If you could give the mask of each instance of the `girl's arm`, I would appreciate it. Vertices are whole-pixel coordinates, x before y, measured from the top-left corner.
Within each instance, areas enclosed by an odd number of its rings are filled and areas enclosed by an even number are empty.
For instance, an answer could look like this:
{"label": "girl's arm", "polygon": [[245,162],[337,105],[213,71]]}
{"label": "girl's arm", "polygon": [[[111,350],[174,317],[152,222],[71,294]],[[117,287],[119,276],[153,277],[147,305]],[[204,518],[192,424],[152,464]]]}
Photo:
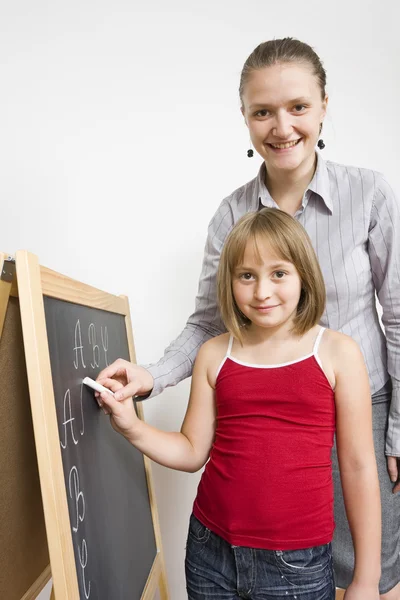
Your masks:
{"label": "girl's arm", "polygon": [[380,494],[372,431],[372,407],[368,376],[363,357],[357,344],[350,338],[342,334],[334,333],[333,355],[336,384],[335,393],[337,438],[337,449],[345,506],[353,541],[355,553],[355,567],[353,575],[353,581],[345,598],[374,598],[377,592],[381,569],[380,565],[381,543],[381,515]]}
{"label": "girl's arm", "polygon": [[[215,432],[215,407],[214,390],[210,383],[208,374],[210,359],[210,343],[203,345],[198,354],[193,371],[190,397],[187,412],[180,432],[165,432],[148,425],[137,417],[132,398],[118,402],[111,394],[104,392],[100,395],[102,405],[110,415],[113,428],[120,433],[140,451],[154,461],[164,466],[178,470],[194,472],[200,469],[208,459]],[[121,384],[111,379],[102,382],[114,392],[121,388]]]}

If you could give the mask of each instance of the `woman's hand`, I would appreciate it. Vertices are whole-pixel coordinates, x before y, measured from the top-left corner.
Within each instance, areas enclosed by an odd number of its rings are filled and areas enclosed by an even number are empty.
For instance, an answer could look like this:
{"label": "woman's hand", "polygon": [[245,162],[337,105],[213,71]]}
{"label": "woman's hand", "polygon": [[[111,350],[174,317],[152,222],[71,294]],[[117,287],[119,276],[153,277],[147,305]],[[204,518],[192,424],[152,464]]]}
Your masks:
{"label": "woman's hand", "polygon": [[343,598],[343,600],[379,600],[379,589],[378,584],[375,585],[358,583],[353,581],[347,589]]}
{"label": "woman's hand", "polygon": [[147,395],[153,389],[154,383],[152,375],[144,368],[129,362],[123,359],[117,359],[116,361],[101,371],[95,381],[106,387],[112,389],[113,381],[117,381],[120,385],[115,398],[118,401],[122,401],[131,397]]}
{"label": "woman's hand", "polygon": [[396,493],[400,491],[400,483],[399,472],[400,458],[388,456],[387,459],[388,469],[389,475],[391,480],[395,485],[393,489],[393,493]]}
{"label": "woman's hand", "polygon": [[[96,391],[95,395],[100,406],[106,414],[109,414],[111,423],[114,429],[130,441],[133,441],[138,435],[142,422],[137,416],[132,396],[118,402],[111,393],[105,392],[97,393]],[[109,379],[107,387],[114,393],[119,391],[124,388],[121,383],[115,380]]]}

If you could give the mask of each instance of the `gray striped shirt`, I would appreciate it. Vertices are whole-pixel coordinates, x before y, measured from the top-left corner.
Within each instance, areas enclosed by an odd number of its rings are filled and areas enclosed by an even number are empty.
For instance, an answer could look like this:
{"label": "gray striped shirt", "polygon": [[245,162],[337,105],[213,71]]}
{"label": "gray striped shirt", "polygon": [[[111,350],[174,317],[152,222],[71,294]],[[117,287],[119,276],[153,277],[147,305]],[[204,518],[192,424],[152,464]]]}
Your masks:
{"label": "gray striped shirt", "polygon": [[[354,338],[361,348],[368,368],[372,393],[379,391],[391,376],[393,386],[386,454],[400,457],[400,207],[391,188],[380,173],[323,160],[318,153],[317,168],[295,216],[308,232],[319,260],[326,285],[327,301],[321,325],[340,331]],[[152,396],[190,376],[195,358],[200,346],[208,339],[225,331],[217,306],[216,291],[216,276],[220,253],[226,238],[234,225],[246,212],[256,211],[265,206],[279,208],[271,197],[265,184],[265,166],[263,163],[257,177],[225,198],[210,222],[195,311],[188,320],[185,329],[166,350],[163,358],[156,364],[147,366],[155,381]],[[382,319],[386,337],[381,328],[375,302],[375,291],[382,307]]]}

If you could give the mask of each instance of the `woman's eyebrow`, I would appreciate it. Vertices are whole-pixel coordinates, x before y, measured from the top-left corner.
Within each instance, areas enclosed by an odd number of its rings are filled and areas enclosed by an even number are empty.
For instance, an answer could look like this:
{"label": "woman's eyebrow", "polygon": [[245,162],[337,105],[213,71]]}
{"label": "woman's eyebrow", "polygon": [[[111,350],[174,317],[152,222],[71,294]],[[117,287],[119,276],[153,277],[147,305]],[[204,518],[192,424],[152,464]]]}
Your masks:
{"label": "woman's eyebrow", "polygon": [[[298,104],[309,103],[311,102],[311,98],[305,96],[301,96],[296,98],[287,100],[285,103],[286,104],[294,105]],[[265,108],[274,108],[274,104],[266,102],[262,103],[258,103],[252,104],[249,106],[250,110],[255,110]]]}

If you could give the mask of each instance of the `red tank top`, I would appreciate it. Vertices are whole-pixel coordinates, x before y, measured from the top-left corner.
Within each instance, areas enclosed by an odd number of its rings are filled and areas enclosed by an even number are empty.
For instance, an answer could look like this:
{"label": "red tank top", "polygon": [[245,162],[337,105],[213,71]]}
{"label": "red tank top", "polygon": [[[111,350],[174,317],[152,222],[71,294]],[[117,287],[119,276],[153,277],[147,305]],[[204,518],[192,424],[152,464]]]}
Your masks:
{"label": "red tank top", "polygon": [[232,338],[218,373],[216,383],[217,422],[214,443],[199,485],[193,509],[195,516],[207,527],[233,545],[276,550],[294,550],[328,543],[332,540],[334,528],[333,509],[333,489],[331,456],[335,427],[335,412],[334,393],[320,363],[317,352],[323,331],[321,327],[311,354],[290,363],[269,366],[248,364],[231,357]]}

